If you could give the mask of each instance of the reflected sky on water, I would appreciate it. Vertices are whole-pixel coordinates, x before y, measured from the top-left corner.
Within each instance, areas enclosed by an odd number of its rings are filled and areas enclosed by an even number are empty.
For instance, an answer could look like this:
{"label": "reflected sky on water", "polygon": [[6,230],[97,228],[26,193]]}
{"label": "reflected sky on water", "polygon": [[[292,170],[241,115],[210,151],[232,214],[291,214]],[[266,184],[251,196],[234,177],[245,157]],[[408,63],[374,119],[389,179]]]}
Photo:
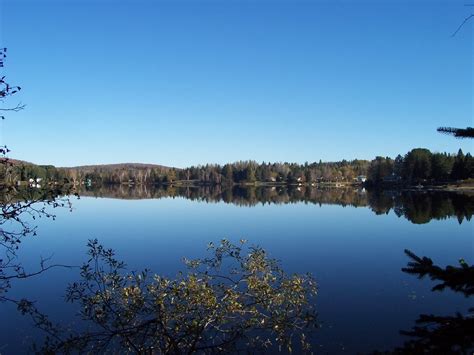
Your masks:
{"label": "reflected sky on water", "polygon": [[[451,314],[457,311],[465,312],[473,301],[448,290],[442,293],[431,293],[432,282],[401,273],[408,260],[403,251],[408,248],[419,255],[427,255],[440,265],[455,265],[461,256],[469,263],[473,263],[472,226],[472,197],[468,195],[387,193],[380,195],[355,190],[343,191],[281,192],[277,195],[291,203],[262,203],[260,199],[274,191],[246,191],[223,198],[225,192],[215,191],[188,193],[155,191],[151,198],[120,199],[120,191],[109,190],[99,198],[92,197],[95,192],[84,192],[79,200],[73,199],[74,210],[56,209],[57,221],[42,219],[38,221],[38,236],[25,239],[19,254],[24,265],[32,269],[39,263],[39,256],[53,256],[54,262],[79,265],[86,260],[85,252],[87,239],[98,238],[101,243],[116,250],[118,258],[125,261],[130,269],[148,268],[158,273],[172,276],[183,269],[181,258],[202,257],[208,243],[225,237],[235,241],[244,238],[267,249],[272,257],[280,259],[285,270],[298,273],[311,272],[319,283],[317,307],[322,325],[313,341],[315,348],[331,352],[385,350],[401,344],[405,338],[398,334],[401,329],[409,329],[420,313]],[[78,278],[78,270],[57,269],[32,279],[13,283],[10,295],[37,300],[37,306],[57,321],[70,322],[75,308],[64,302],[64,291],[68,283]],[[40,339],[40,332],[30,328],[28,318],[20,316],[12,305],[0,304],[0,318],[10,320],[0,325],[0,352],[7,354],[23,350],[34,340]],[[242,203],[228,203],[238,199]]]}

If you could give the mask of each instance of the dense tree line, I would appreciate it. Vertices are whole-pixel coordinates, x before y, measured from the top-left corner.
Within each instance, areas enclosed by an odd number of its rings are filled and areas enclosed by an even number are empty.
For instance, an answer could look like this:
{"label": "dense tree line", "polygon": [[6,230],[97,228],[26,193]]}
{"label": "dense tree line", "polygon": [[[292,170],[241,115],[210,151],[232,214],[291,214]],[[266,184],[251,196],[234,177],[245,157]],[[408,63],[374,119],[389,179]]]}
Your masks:
{"label": "dense tree line", "polygon": [[178,183],[224,185],[265,183],[270,184],[295,184],[350,183],[363,180],[359,177],[367,177],[369,183],[376,184],[386,183],[413,184],[429,182],[446,182],[474,178],[474,159],[470,153],[464,154],[461,149],[457,154],[433,153],[426,149],[418,148],[410,151],[404,156],[398,155],[395,159],[377,156],[373,161],[359,160],[332,162],[318,162],[301,164],[293,163],[258,163],[254,161],[241,161],[225,165],[211,164],[190,167],[183,169],[166,167],[157,165],[131,164],[102,165],[70,168],[56,168],[50,165],[36,165],[17,162],[9,174],[10,183],[39,178],[43,181],[61,183],[102,185],[103,184],[173,184]]}
{"label": "dense tree line", "polygon": [[457,154],[437,153],[432,153],[428,149],[418,148],[410,151],[403,158],[400,154],[394,159],[389,158],[377,157],[370,164],[368,171],[368,177],[369,181],[376,184],[383,183],[412,183],[435,182],[446,182],[474,178],[474,159],[470,153],[464,154],[460,148]]}
{"label": "dense tree line", "polygon": [[104,170],[99,167],[92,171],[85,172],[80,169],[67,169],[65,173],[79,180],[90,180],[99,183],[110,183],[165,184],[180,182],[189,182],[207,184],[238,184],[262,182],[269,183],[296,183],[326,181],[351,181],[358,175],[364,174],[367,170],[369,161],[354,160],[350,162],[346,161],[327,163],[322,162],[302,165],[294,163],[264,163],[260,164],[254,161],[241,161],[224,165],[210,164],[190,167],[184,169],[147,166],[130,168],[126,166],[113,170]]}
{"label": "dense tree line", "polygon": [[2,176],[5,176],[5,181],[8,183],[13,184],[18,181],[22,182],[26,182],[31,179],[41,181],[50,181],[61,182],[68,181],[70,177],[64,169],[59,169],[51,165],[37,165],[26,163],[11,161],[9,167],[8,165],[9,170],[6,174],[3,168],[2,171]]}
{"label": "dense tree line", "polygon": [[235,183],[239,184],[246,183],[252,184],[256,182],[273,183],[287,183],[291,184],[325,182],[352,181],[359,175],[364,175],[367,170],[369,161],[358,160],[348,161],[344,160],[339,162],[324,162],[299,164],[293,163],[264,163],[259,164],[254,161],[241,161],[230,164],[220,165],[207,165],[188,168],[177,172],[177,178],[184,180],[194,180],[208,183],[227,184],[231,184]]}
{"label": "dense tree line", "polygon": [[254,161],[241,161],[224,165],[210,164],[190,167],[184,169],[164,167],[156,165],[134,164],[119,164],[112,166],[94,166],[71,168],[56,168],[52,166],[42,166],[17,162],[9,176],[12,182],[39,178],[45,181],[62,183],[63,182],[73,183],[114,184],[166,184],[180,182],[184,182],[208,184],[253,184],[257,182],[270,183],[287,183],[291,184],[325,182],[352,182],[357,176],[366,174],[370,161],[360,160],[348,161],[344,160],[339,162],[324,162],[299,164],[293,163],[258,163]]}

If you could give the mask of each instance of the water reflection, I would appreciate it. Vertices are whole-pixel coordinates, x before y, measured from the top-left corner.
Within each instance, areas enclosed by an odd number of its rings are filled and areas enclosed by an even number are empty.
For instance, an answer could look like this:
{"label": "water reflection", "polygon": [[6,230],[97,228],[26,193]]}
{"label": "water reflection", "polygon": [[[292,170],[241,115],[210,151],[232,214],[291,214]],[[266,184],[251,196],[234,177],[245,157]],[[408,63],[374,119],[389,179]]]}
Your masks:
{"label": "water reflection", "polygon": [[16,253],[26,237],[36,236],[36,225],[30,221],[40,218],[49,218],[55,220],[55,215],[51,210],[58,207],[71,209],[71,204],[69,199],[62,196],[72,193],[70,189],[56,187],[44,189],[34,189],[28,188],[18,189],[13,186],[1,185],[0,192],[0,301],[9,300],[5,295],[11,286],[11,281],[17,279],[24,279],[41,274],[52,268],[64,265],[50,264],[50,258],[41,257],[38,267],[32,271],[25,270]]}
{"label": "water reflection", "polygon": [[[132,274],[127,272],[116,274],[100,274],[100,268],[98,273],[94,270],[90,272],[83,271],[79,276],[77,270],[71,270],[72,276],[77,286],[69,288],[67,292],[72,297],[76,297],[75,304],[90,316],[89,321],[85,325],[80,322],[71,325],[72,329],[68,329],[70,319],[65,317],[61,322],[65,328],[48,328],[50,324],[46,313],[52,313],[47,309],[41,314],[45,298],[39,298],[37,303],[32,303],[31,289],[17,294],[25,299],[16,298],[15,302],[21,311],[31,316],[35,325],[44,330],[49,335],[53,334],[58,337],[45,345],[44,351],[69,351],[66,349],[87,349],[93,352],[100,352],[96,349],[106,343],[112,334],[114,338],[118,330],[125,330],[125,338],[116,337],[109,350],[123,346],[123,350],[133,352],[133,347],[140,344],[140,338],[152,333],[148,325],[153,326],[157,324],[153,317],[157,308],[153,302],[145,303],[151,300],[148,286],[157,287],[156,280],[149,279],[145,282],[135,278],[140,274]],[[309,189],[302,187],[249,188],[237,187],[230,189],[221,189],[217,187],[194,187],[180,188],[170,186],[166,188],[135,187],[121,186],[103,186],[97,189],[80,191],[80,195],[87,196],[122,198],[130,199],[147,198],[181,197],[197,201],[230,203],[242,206],[253,206],[259,204],[284,204],[302,202],[321,205],[332,204],[344,206],[365,207],[369,208],[377,214],[384,214],[391,211],[415,223],[426,223],[433,219],[440,219],[455,217],[461,222],[471,219],[473,208],[472,195],[446,192],[400,191],[369,191],[350,189]],[[356,262],[342,263],[339,269],[324,280],[325,273],[336,265],[325,259],[321,259],[322,253],[318,254],[318,249],[315,245],[335,259],[339,258],[341,262],[345,262],[340,253],[350,249],[352,254],[356,254],[356,249],[352,250],[347,243],[341,244],[337,243],[337,248],[330,250],[323,244],[311,244],[311,236],[305,235],[300,228],[295,233],[301,235],[301,248],[295,249],[299,252],[296,263],[301,266],[302,272],[312,271],[317,281],[321,280],[320,300],[323,296],[340,300],[332,307],[350,311],[350,300],[355,299],[360,300],[370,296],[374,289],[364,280],[373,280],[376,284],[381,277],[387,280],[385,266],[395,273],[403,274],[397,271],[404,264],[405,260],[392,263],[388,260],[371,269],[358,269],[361,273],[352,271],[358,267]],[[435,315],[444,312],[438,307],[433,307],[434,314],[421,314],[413,330],[401,332],[413,338],[394,352],[420,352],[424,349],[435,349],[431,352],[446,353],[456,352],[451,349],[465,350],[472,347],[472,313],[448,315],[455,312],[452,308],[443,315]],[[457,269],[449,268],[442,269],[424,260],[430,260],[421,257],[418,268],[416,263],[412,265],[413,274],[421,277],[421,273],[435,279],[441,280],[446,287],[455,290],[458,285],[465,285],[461,290],[472,290],[472,266],[469,277],[471,284],[459,283],[458,279],[467,279],[459,276]],[[367,315],[354,317],[353,328],[347,327],[350,333],[354,333],[354,328],[364,326],[372,313],[377,313],[374,305],[378,302],[385,305],[404,304],[399,298],[394,297],[388,292],[384,294],[384,299],[370,298],[364,311]],[[101,286],[101,292],[97,293],[95,288],[87,289],[87,277],[102,277],[100,276],[112,277],[111,282],[115,282],[114,277],[119,277],[125,287],[114,287],[113,283]],[[398,239],[383,238],[390,241],[390,249],[376,249],[383,255],[388,255],[390,251],[402,258],[404,248],[412,248],[407,239],[400,239],[400,244],[394,244]],[[147,205],[142,208],[148,208],[150,204],[132,201],[126,202],[89,199],[85,199],[81,202],[105,206],[109,206],[120,202],[121,206],[126,204],[139,213],[138,205]],[[16,201],[22,205],[30,200],[55,202],[54,195],[47,197],[38,196],[39,191],[32,190],[29,197],[9,197],[10,204]],[[332,287],[328,279],[332,282],[339,281],[348,282],[360,276],[361,285],[347,293],[347,298],[339,297],[345,292],[347,285],[342,288]],[[381,237],[376,240],[369,238],[359,238],[364,243],[357,241],[370,252],[363,255],[369,260],[375,244],[381,242]],[[298,211],[299,221],[311,221],[315,224],[303,225],[307,229],[323,228],[310,214],[302,216],[302,211]],[[359,216],[361,211],[373,220],[374,225],[385,219],[375,217],[361,210],[336,208],[340,213],[353,212]],[[421,311],[417,309],[415,315],[408,321],[390,330],[390,335],[395,337],[399,329],[408,329],[411,323]],[[267,208],[281,213],[285,210],[294,210],[315,209],[310,206],[299,205],[286,208]],[[56,283],[62,285],[66,288],[67,282],[61,279],[55,279],[48,271],[45,285],[50,285]],[[83,327],[88,328],[92,321],[92,326],[101,326],[102,321],[111,332],[105,332],[92,328],[93,332],[82,332]],[[272,239],[252,240],[252,242],[262,242],[264,247],[272,248],[278,242],[278,238]],[[97,228],[102,224],[113,225],[110,221],[119,220],[124,216],[120,214],[114,219],[104,219],[104,216],[98,217],[99,224],[93,224]],[[130,341],[127,337],[132,334],[126,332],[135,330],[126,327],[132,322],[126,317],[133,317],[132,323],[138,326],[134,339]],[[216,210],[225,209],[229,206],[194,204],[199,211],[204,207]],[[234,212],[252,214],[262,209],[250,209],[228,208]],[[434,239],[432,229],[428,239],[417,238],[419,242],[427,246],[432,244]],[[182,289],[179,282],[186,281],[184,286],[188,286],[189,279],[178,279],[175,290],[180,294],[188,289]],[[339,327],[335,332],[338,339],[348,339],[351,337]],[[180,203],[189,204],[185,201],[164,201],[149,201],[152,205]],[[396,317],[389,314],[385,321],[387,328],[397,323]],[[319,254],[321,262],[321,268],[314,268],[307,260],[316,259]],[[315,339],[308,340],[315,345],[325,341],[319,330]],[[154,256],[173,253],[176,244],[167,247],[164,253],[159,255],[159,249]],[[153,259],[149,256],[143,256],[145,267],[152,267]],[[416,233],[420,228],[404,222],[403,226]],[[144,243],[143,250],[149,249],[153,239],[143,239]],[[164,289],[166,302],[172,303],[172,294]],[[293,257],[290,251],[281,254],[283,260],[289,260]],[[449,223],[450,227],[466,230],[470,225],[459,226],[454,223]],[[130,253],[123,256],[126,262],[137,255]],[[186,320],[182,324],[188,326],[192,329],[192,318]],[[327,223],[330,228],[337,229],[339,223]],[[121,244],[113,240],[117,244],[107,242],[108,246],[116,248]],[[447,238],[446,244],[442,246],[448,248],[453,241]],[[146,229],[142,225],[139,232],[146,236]],[[212,239],[213,235],[206,234],[206,242]],[[416,250],[424,250],[431,255],[421,244]],[[311,250],[310,257],[304,256],[306,250]],[[68,307],[57,303],[54,308]],[[386,287],[387,283],[380,281],[380,287]],[[41,343],[42,336],[32,340]],[[429,231],[431,226],[425,226],[421,229]],[[145,287],[137,292],[136,285]],[[392,349],[403,341],[390,345]],[[94,223],[89,217],[85,224]],[[323,308],[327,309],[331,307],[327,302]],[[348,260],[360,262],[361,258]],[[103,307],[108,307],[113,306],[112,310],[105,308],[105,314]],[[73,252],[77,255],[79,249],[75,248]],[[143,295],[147,301],[141,304]],[[151,337],[152,341],[157,341],[158,337]],[[126,241],[128,248],[133,243]],[[271,232],[276,229],[272,223]],[[201,300],[200,294],[193,294]],[[332,320],[330,314],[325,320]],[[115,209],[108,213],[118,213]],[[290,242],[284,246],[289,249]],[[102,234],[101,239],[109,235]],[[193,229],[193,236],[198,233]],[[367,345],[372,348],[378,345]],[[152,226],[153,230],[156,230],[156,225]],[[66,233],[73,227],[69,226]],[[189,254],[182,253],[179,257]],[[95,267],[94,259],[91,266]],[[407,312],[404,308],[400,313]],[[396,220],[392,214],[391,220]],[[168,220],[166,224],[173,225]],[[265,234],[260,229],[258,233]],[[65,235],[64,231],[58,237]],[[332,238],[336,243],[338,238]],[[175,269],[169,273],[175,274]],[[148,343],[143,343],[146,349]],[[42,233],[39,238],[46,236]],[[350,239],[343,239],[346,243]],[[350,258],[349,253],[344,256]],[[390,290],[395,291],[398,286]],[[365,288],[364,292],[357,292]],[[391,275],[392,279],[398,277]],[[348,230],[343,230],[346,235]],[[85,255],[83,260],[88,260]],[[37,310],[34,305],[39,305]],[[332,239],[326,236],[327,240]],[[11,321],[15,322],[12,316]],[[77,211],[80,214],[79,207]],[[281,234],[285,236],[290,234]],[[448,274],[443,272],[447,270]]]}
{"label": "water reflection", "polygon": [[[474,306],[463,314],[459,312],[453,315],[443,315],[421,314],[410,331],[401,330],[400,334],[412,338],[396,349],[392,352],[398,354],[402,353],[417,354],[422,353],[445,354],[471,354],[474,349]],[[459,266],[449,266],[442,268],[434,264],[430,258],[426,257],[420,258],[409,250],[404,251],[411,260],[402,271],[420,278],[428,277],[432,280],[439,282],[431,290],[435,292],[449,289],[468,297],[474,296],[474,265],[468,265],[464,259],[459,260]]]}
{"label": "water reflection", "polygon": [[303,186],[288,186],[254,187],[236,186],[228,188],[219,185],[213,186],[189,186],[185,187],[169,186],[149,186],[105,185],[98,187],[80,190],[80,195],[87,196],[102,197],[124,199],[152,199],[169,197],[173,198],[180,197],[191,200],[211,203],[220,202],[230,203],[240,206],[254,206],[260,204],[285,204],[302,202],[323,205],[332,204],[344,206],[363,207],[368,207],[377,215],[386,214],[393,210],[398,217],[403,217],[416,224],[422,224],[427,223],[434,219],[438,220],[452,217],[457,218],[460,224],[464,220],[470,221],[474,211],[474,193],[465,193],[441,191],[380,190],[332,188],[322,189]]}

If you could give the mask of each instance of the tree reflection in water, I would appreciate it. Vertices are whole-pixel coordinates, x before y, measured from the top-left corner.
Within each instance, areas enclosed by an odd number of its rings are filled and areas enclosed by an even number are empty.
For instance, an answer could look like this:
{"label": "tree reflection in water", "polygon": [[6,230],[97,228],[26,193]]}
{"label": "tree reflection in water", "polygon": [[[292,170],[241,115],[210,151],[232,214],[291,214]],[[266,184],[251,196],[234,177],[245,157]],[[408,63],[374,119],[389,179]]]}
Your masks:
{"label": "tree reflection in water", "polygon": [[80,194],[84,196],[105,197],[123,199],[149,199],[182,197],[194,201],[201,201],[210,203],[219,202],[231,203],[240,206],[254,206],[260,204],[284,204],[301,202],[321,205],[326,204],[359,207],[368,207],[376,214],[386,214],[393,210],[397,216],[403,217],[416,224],[427,223],[433,219],[457,218],[460,224],[464,220],[470,220],[474,212],[474,193],[465,193],[441,191],[378,190],[369,190],[353,188],[316,188],[305,186],[289,186],[285,185],[273,186],[236,186],[228,188],[220,185],[179,187],[171,186],[155,186],[139,185],[135,186],[121,185],[105,185],[82,190]]}
{"label": "tree reflection in water", "polygon": [[[247,248],[244,244],[234,245],[225,240],[218,246],[210,245],[211,257],[187,262],[187,271],[173,279],[157,276],[146,270],[140,273],[126,272],[124,264],[116,259],[113,252],[105,249],[95,240],[89,243],[89,260],[81,269],[81,279],[67,288],[67,300],[79,304],[82,318],[90,325],[85,331],[73,330],[54,324],[28,300],[10,300],[16,303],[20,311],[30,316],[36,326],[48,334],[47,341],[36,350],[42,352],[107,352],[126,351],[134,353],[151,352],[161,353],[206,352],[293,349],[300,351],[310,350],[311,334],[317,327],[313,298],[316,292],[315,282],[310,275],[286,275],[275,260],[268,257],[262,248]],[[103,186],[98,189],[81,191],[80,195],[125,198],[145,198],[180,197],[209,202],[223,201],[249,207],[259,203],[296,203],[333,204],[370,207],[377,215],[392,211],[415,223],[426,223],[432,219],[457,218],[460,223],[471,218],[474,209],[473,196],[468,194],[440,192],[392,191],[366,191],[351,189],[318,189],[291,187],[252,188],[236,187],[224,190],[217,186],[180,188],[169,186],[165,188]],[[11,278],[26,278],[50,268],[43,263],[37,272],[26,272],[15,258],[15,252],[22,238],[36,232],[20,216],[55,218],[44,207],[69,206],[69,201],[58,198],[66,192],[59,190],[40,191],[30,189],[22,192],[12,189],[9,194],[5,189],[2,198],[2,245],[9,258],[0,266],[0,297],[9,300],[5,295]],[[421,315],[412,330],[400,332],[411,338],[402,347],[395,349],[393,353],[466,353],[474,347],[474,308],[467,313],[450,316]],[[450,266],[443,268],[436,266],[429,257],[420,258],[409,251],[405,251],[412,260],[404,272],[438,281],[432,290],[437,291],[447,288],[472,298],[474,287],[474,270],[462,260],[459,267]],[[4,226],[11,222],[20,223],[19,232],[7,232]]]}
{"label": "tree reflection in water", "polygon": [[[472,354],[474,349],[474,308],[470,308],[464,315],[460,313],[449,316],[439,316],[431,314],[421,314],[410,331],[402,330],[401,334],[412,338],[404,343],[402,347],[397,348],[389,353],[404,354]],[[419,257],[409,250],[404,251],[411,260],[402,271],[409,274],[416,275],[420,279],[427,276],[432,280],[440,282],[433,287],[431,291],[442,291],[447,288],[463,294],[467,297],[472,297],[474,293],[474,265],[469,266],[462,258],[459,262],[460,266],[449,266],[442,268],[434,264],[429,257]]]}
{"label": "tree reflection in water", "polygon": [[[0,183],[0,301],[10,300],[16,302],[5,296],[11,286],[11,281],[15,279],[24,279],[30,277],[35,276],[55,267],[69,267],[69,266],[50,263],[50,258],[40,258],[39,265],[37,269],[30,271],[25,270],[18,258],[17,252],[25,237],[36,236],[36,228],[31,221],[40,218],[48,218],[55,219],[55,215],[50,211],[58,207],[71,209],[72,206],[69,198],[63,196],[70,194],[71,190],[65,187],[55,187],[44,189],[40,189],[18,188]],[[7,160],[3,160],[0,164],[0,169],[4,170],[7,169],[9,164]]]}

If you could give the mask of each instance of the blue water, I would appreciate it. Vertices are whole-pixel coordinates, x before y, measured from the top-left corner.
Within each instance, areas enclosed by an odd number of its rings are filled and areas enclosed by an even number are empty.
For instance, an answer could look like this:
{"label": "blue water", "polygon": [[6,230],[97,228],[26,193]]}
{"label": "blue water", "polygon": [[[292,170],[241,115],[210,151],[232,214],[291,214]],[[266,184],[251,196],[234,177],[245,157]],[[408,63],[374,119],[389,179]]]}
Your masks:
{"label": "blue water", "polygon": [[[202,257],[209,242],[226,238],[237,241],[241,238],[264,247],[272,256],[280,260],[287,272],[312,273],[318,283],[317,309],[322,326],[316,333],[313,344],[317,351],[334,353],[345,352],[351,353],[390,349],[407,339],[399,334],[401,329],[409,330],[421,312],[448,316],[457,311],[464,312],[474,304],[467,298],[448,290],[444,292],[431,292],[433,282],[405,274],[400,270],[409,262],[403,249],[409,249],[421,256],[430,256],[438,265],[456,264],[460,257],[473,264],[473,221],[465,221],[460,225],[456,219],[432,220],[426,224],[415,224],[392,213],[376,215],[368,208],[343,207],[338,205],[318,205],[301,203],[242,207],[230,204],[197,202],[179,198],[129,200],[83,197],[73,201],[73,212],[56,208],[57,220],[43,219],[37,221],[39,235],[25,239],[18,256],[25,267],[32,270],[37,267],[40,257],[52,256],[52,262],[73,265],[79,265],[88,259],[85,254],[87,239],[97,238],[105,246],[115,250],[119,259],[124,260],[131,271],[148,268],[157,273],[172,276],[183,269],[182,258]],[[66,323],[74,321],[75,306],[64,302],[64,292],[68,283],[78,279],[79,270],[58,268],[34,278],[14,282],[8,296],[15,298],[27,297],[36,301],[36,306],[56,321]],[[0,319],[9,321],[0,322],[0,354],[24,353],[34,341],[41,342],[43,334],[31,326],[31,320],[26,316],[21,316],[12,304],[0,304]]]}

